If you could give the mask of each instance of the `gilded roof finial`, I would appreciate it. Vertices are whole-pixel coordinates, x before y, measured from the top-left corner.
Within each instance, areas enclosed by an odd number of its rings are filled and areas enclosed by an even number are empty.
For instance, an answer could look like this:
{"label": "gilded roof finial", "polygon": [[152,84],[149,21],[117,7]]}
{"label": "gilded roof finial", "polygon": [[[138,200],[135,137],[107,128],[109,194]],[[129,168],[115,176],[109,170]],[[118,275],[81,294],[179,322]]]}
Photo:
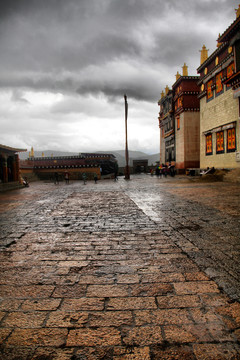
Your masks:
{"label": "gilded roof finial", "polygon": [[207,50],[205,45],[204,44],[201,51],[200,49],[201,54],[200,65],[202,64],[207,60],[208,56],[208,48]]}
{"label": "gilded roof finial", "polygon": [[163,90],[161,93],[161,97],[162,99],[165,95]]}
{"label": "gilded roof finial", "polygon": [[219,47],[223,44],[220,42],[219,43],[219,39],[221,35],[219,32],[219,36],[217,42],[217,47]]}
{"label": "gilded roof finial", "polygon": [[31,150],[29,154],[29,157],[34,157],[34,151],[32,146],[31,149]]}
{"label": "gilded roof finial", "polygon": [[167,95],[169,91],[169,89],[168,85],[166,85],[165,90],[165,95]]}
{"label": "gilded roof finial", "polygon": [[235,9],[236,15],[236,17],[237,19],[240,15],[240,4],[238,8],[239,9]]}
{"label": "gilded roof finial", "polygon": [[183,68],[182,66],[183,72],[183,76],[188,76],[188,67],[185,62]]}
{"label": "gilded roof finial", "polygon": [[181,76],[177,70],[177,74],[175,75],[176,77],[176,82]]}

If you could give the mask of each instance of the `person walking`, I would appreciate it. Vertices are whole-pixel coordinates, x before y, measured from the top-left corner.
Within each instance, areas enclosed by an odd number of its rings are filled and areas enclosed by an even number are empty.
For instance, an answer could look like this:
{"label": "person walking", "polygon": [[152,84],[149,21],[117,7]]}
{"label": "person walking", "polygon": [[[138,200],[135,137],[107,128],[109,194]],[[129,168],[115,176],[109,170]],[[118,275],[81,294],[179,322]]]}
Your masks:
{"label": "person walking", "polygon": [[83,173],[82,177],[84,182],[84,185],[86,185],[87,176],[86,173]]}
{"label": "person walking", "polygon": [[70,176],[68,172],[66,170],[65,175],[65,180],[66,184],[69,184],[69,180]]}
{"label": "person walking", "polygon": [[54,174],[54,182],[57,186],[59,183],[59,175],[56,171]]}

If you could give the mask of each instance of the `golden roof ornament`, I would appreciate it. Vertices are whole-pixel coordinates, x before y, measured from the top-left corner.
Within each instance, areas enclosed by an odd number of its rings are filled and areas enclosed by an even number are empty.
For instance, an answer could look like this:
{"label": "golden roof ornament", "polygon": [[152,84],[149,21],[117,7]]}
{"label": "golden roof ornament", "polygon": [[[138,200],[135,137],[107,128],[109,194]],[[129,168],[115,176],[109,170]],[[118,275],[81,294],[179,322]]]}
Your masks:
{"label": "golden roof ornament", "polygon": [[221,35],[219,32],[219,36],[217,42],[217,47],[219,47],[223,44],[220,42],[219,43],[219,39]]}
{"label": "golden roof ornament", "polygon": [[161,97],[162,99],[165,95],[163,90],[161,93]]}
{"label": "golden roof ornament", "polygon": [[235,9],[236,15],[236,17],[237,19],[240,15],[240,4],[238,8],[239,9]]}
{"label": "golden roof ornament", "polygon": [[33,147],[31,147],[31,151],[29,153],[29,157],[34,157],[34,151]]}
{"label": "golden roof ornament", "polygon": [[169,91],[169,89],[168,85],[166,85],[165,90],[165,95],[167,95]]}
{"label": "golden roof ornament", "polygon": [[202,50],[200,50],[201,54],[200,65],[201,65],[207,60],[208,56],[208,50],[204,44],[202,47]]}
{"label": "golden roof ornament", "polygon": [[188,76],[188,67],[185,62],[183,68],[182,66],[183,71],[183,73],[182,71],[183,76]]}
{"label": "golden roof ornament", "polygon": [[176,82],[181,76],[177,70],[177,74],[175,75],[176,77]]}

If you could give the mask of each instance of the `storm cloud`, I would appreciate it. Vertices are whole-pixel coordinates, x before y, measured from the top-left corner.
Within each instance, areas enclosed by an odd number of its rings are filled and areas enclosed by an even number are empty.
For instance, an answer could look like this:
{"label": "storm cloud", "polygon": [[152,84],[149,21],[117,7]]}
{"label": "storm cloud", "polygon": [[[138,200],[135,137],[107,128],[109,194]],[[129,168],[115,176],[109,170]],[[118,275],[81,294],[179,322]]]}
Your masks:
{"label": "storm cloud", "polygon": [[189,67],[189,75],[197,75],[196,69],[199,65],[201,47],[205,43],[210,53],[215,50],[218,34],[223,32],[235,19],[234,9],[238,7],[238,1],[214,0],[189,1],[184,0],[48,0],[9,0],[0,2],[0,102],[0,122],[1,126],[0,143],[12,146],[29,148],[33,146],[40,151],[49,148],[58,150],[85,151],[118,149],[124,147],[123,110],[123,93],[128,94],[130,131],[129,136],[135,149],[155,152],[159,151],[158,107],[157,102],[164,87],[174,83],[176,71],[180,71],[185,61]]}

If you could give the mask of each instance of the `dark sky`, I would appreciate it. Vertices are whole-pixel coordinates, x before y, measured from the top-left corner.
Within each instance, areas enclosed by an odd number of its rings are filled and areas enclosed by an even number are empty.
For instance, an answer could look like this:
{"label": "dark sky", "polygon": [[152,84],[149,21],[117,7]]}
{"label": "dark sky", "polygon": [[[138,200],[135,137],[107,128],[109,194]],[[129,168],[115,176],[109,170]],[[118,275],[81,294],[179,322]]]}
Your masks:
{"label": "dark sky", "polygon": [[87,151],[124,149],[124,93],[128,95],[129,111],[129,148],[151,153],[159,151],[158,107],[157,102],[163,89],[167,85],[171,86],[175,81],[177,70],[181,73],[184,62],[188,65],[189,75],[198,75],[196,70],[200,63],[200,50],[204,43],[209,50],[209,56],[216,48],[216,40],[235,19],[235,10],[240,1],[218,0],[167,0],[6,0],[0,0],[0,120],[1,126],[0,143],[11,146],[40,150],[54,150]]}

